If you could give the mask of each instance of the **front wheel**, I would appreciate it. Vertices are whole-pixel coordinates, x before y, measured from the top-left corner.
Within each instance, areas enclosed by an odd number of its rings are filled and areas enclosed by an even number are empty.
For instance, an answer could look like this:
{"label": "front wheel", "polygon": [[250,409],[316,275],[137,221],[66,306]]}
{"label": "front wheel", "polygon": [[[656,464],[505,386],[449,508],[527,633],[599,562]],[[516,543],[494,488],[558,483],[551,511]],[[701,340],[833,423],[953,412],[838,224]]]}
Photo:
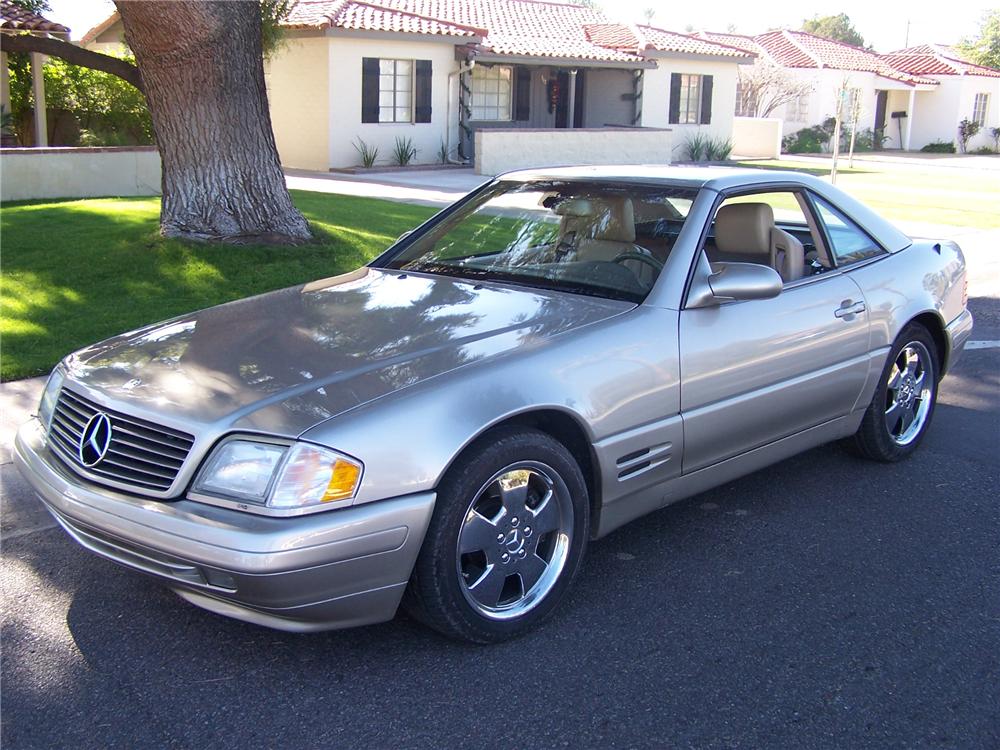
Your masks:
{"label": "front wheel", "polygon": [[854,438],[854,445],[863,456],[877,461],[894,462],[909,456],[916,448],[928,428],[936,402],[938,366],[934,353],[935,345],[929,333],[923,326],[912,324],[902,332],[891,350],[873,399]]}
{"label": "front wheel", "polygon": [[524,633],[550,614],[578,571],[589,533],[589,504],[586,485],[578,464],[566,448],[546,434],[532,430],[503,428],[487,434],[456,463],[439,486],[435,511],[408,590],[407,607],[421,621],[450,637],[480,643],[498,642]]}

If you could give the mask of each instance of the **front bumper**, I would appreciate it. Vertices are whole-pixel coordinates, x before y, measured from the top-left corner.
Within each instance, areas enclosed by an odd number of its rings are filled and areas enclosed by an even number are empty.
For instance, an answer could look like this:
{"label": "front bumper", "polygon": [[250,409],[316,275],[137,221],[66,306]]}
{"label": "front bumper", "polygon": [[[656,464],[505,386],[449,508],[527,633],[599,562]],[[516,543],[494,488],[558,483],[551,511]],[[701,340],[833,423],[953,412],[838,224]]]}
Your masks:
{"label": "front bumper", "polygon": [[60,525],[82,546],[112,561],[161,578],[184,599],[211,611],[277,629],[300,632],[348,627],[392,619],[425,535],[435,502],[435,493],[423,493],[292,518],[271,518],[182,500],[171,502],[157,501],[121,493],[84,481],[64,467],[46,446],[42,425],[34,418],[19,430],[14,445],[14,462]]}
{"label": "front bumper", "polygon": [[971,336],[973,328],[973,317],[969,309],[964,309],[961,314],[945,327],[948,341],[948,354],[946,367],[942,374],[952,369],[958,361],[964,349],[965,344]]}

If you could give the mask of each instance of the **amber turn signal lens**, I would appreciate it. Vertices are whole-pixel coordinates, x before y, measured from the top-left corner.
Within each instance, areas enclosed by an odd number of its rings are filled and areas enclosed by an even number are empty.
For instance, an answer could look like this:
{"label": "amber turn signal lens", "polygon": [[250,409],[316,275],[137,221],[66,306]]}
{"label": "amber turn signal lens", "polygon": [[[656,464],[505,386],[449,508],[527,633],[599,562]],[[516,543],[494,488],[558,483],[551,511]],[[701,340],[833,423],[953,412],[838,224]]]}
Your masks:
{"label": "amber turn signal lens", "polygon": [[352,495],[359,479],[361,467],[343,460],[337,459],[333,466],[329,484],[320,502],[328,502],[347,498]]}

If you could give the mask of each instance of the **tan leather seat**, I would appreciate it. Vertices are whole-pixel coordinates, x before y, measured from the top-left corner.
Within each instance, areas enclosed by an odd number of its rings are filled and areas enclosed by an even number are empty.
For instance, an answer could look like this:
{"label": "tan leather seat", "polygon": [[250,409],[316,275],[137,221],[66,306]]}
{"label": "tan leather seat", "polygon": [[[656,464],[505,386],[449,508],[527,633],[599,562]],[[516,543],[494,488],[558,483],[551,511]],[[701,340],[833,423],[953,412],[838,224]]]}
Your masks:
{"label": "tan leather seat", "polygon": [[[559,237],[559,244],[574,248],[573,261],[612,261],[624,253],[635,253],[653,256],[647,250],[635,244],[636,235],[633,202],[627,198],[607,198],[593,199],[573,198],[558,204],[554,210],[563,217]],[[642,261],[624,260],[621,264],[630,269],[644,285],[650,286],[658,274],[656,269]]]}
{"label": "tan leather seat", "polygon": [[805,255],[803,245],[791,234],[774,226],[772,206],[762,203],[739,203],[721,206],[716,215],[715,226],[715,244],[721,254],[737,257],[747,262],[769,265],[777,271],[786,283],[801,278],[804,274]]}

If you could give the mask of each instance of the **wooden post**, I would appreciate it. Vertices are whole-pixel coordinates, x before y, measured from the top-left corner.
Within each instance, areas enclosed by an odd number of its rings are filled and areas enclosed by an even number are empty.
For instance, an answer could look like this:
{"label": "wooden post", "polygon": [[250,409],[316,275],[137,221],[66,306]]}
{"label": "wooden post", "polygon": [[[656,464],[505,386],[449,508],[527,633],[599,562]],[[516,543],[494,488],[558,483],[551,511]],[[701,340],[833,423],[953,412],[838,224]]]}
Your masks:
{"label": "wooden post", "polygon": [[33,52],[30,56],[30,63],[32,82],[32,88],[34,104],[34,128],[35,132],[34,145],[38,147],[44,147],[48,145],[45,91],[43,69],[45,59],[43,55]]}

